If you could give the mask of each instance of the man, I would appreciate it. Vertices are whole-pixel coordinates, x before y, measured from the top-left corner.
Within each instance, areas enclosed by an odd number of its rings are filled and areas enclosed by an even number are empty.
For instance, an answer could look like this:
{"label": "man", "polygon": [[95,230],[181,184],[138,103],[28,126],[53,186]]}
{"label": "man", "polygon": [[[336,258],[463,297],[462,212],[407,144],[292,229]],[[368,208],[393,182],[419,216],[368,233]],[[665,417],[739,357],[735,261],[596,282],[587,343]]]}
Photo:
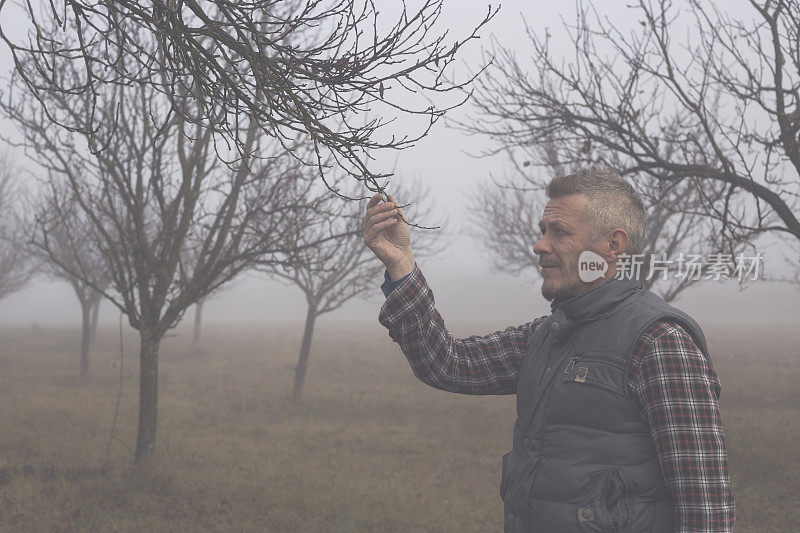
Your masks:
{"label": "man", "polygon": [[[630,184],[608,167],[597,167],[572,175],[554,178],[545,190],[549,199],[539,224],[543,236],[534,247],[542,268],[542,295],[551,302],[551,315],[482,337],[452,338],[434,304],[433,294],[415,261],[404,213],[390,194],[388,203],[376,194],[366,207],[364,242],[387,267],[383,289],[387,297],[378,317],[407,357],[416,377],[440,390],[469,394],[517,394],[517,411],[512,450],[503,457],[500,493],[505,509],[505,531],[546,533],[590,531],[679,532],[729,532],[734,525],[734,506],[718,403],[721,387],[713,369],[702,330],[690,316],[670,306],[636,281],[615,276],[620,254],[640,254],[647,217],[642,202]],[[592,251],[609,265],[602,277],[588,282],[581,281],[578,259]]]}

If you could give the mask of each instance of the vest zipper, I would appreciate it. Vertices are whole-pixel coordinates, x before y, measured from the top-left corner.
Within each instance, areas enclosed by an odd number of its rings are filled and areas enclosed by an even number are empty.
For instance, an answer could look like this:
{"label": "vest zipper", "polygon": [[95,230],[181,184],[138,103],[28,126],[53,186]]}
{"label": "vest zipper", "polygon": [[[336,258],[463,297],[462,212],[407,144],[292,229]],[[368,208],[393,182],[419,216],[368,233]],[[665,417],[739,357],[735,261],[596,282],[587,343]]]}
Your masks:
{"label": "vest zipper", "polygon": [[623,523],[623,528],[629,529],[632,527],[633,511],[631,499],[631,487],[629,482],[621,469],[618,469],[619,476],[622,482],[624,488],[624,492],[626,508],[626,512],[625,519]]}
{"label": "vest zipper", "polygon": [[605,485],[600,495],[601,502],[600,503],[600,509],[605,513],[606,522],[609,526],[612,532],[617,532],[617,525],[613,518],[608,510],[606,496],[609,492],[613,483],[612,478],[609,472],[606,472],[605,481]]}
{"label": "vest zipper", "polygon": [[620,526],[612,515],[608,509],[608,502],[606,498],[614,484],[614,476],[618,477],[622,485],[622,491],[617,504],[625,507],[621,527],[624,529],[628,529],[632,526],[633,510],[629,504],[630,498],[631,487],[629,482],[619,468],[615,468],[605,473],[605,486],[600,495],[600,508],[603,512],[607,523],[612,531],[616,532]]}

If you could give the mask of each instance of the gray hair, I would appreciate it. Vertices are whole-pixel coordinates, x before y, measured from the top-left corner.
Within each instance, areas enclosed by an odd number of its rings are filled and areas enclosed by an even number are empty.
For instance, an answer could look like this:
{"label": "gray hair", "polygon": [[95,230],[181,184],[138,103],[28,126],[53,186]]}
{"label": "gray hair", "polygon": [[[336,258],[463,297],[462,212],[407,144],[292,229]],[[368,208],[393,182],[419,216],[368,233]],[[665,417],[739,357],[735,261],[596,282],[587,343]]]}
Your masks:
{"label": "gray hair", "polygon": [[548,198],[556,198],[576,194],[585,195],[589,202],[584,214],[588,223],[595,231],[595,239],[616,228],[622,228],[627,234],[629,239],[628,254],[638,254],[642,252],[647,215],[642,199],[629,182],[623,179],[619,173],[610,167],[602,165],[591,167],[570,175],[555,177],[548,184],[545,191]]}

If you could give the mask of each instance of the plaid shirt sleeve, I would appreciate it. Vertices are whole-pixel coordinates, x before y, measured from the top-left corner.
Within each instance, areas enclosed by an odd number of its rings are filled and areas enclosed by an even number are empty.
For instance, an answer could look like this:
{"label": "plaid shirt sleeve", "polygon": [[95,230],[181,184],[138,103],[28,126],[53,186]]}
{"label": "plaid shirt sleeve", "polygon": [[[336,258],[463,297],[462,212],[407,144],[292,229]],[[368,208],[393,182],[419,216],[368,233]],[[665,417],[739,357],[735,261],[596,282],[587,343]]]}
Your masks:
{"label": "plaid shirt sleeve", "polygon": [[721,391],[721,385],[713,368],[687,332],[677,324],[662,321],[649,328],[637,343],[632,356],[628,385],[638,410],[654,441],[667,485],[673,498],[676,533],[701,532],[732,532],[734,524],[734,500],[730,484],[727,455],[718,402]]}
{"label": "plaid shirt sleeve", "polygon": [[390,337],[399,344],[417,378],[434,388],[452,392],[477,395],[516,393],[519,368],[524,358],[535,327],[545,316],[519,326],[512,326],[485,336],[472,336],[461,339],[454,338],[448,331],[440,314],[436,309],[433,293],[417,265],[409,275],[393,282],[386,277],[382,289],[387,296],[379,315],[379,322],[388,329]]}

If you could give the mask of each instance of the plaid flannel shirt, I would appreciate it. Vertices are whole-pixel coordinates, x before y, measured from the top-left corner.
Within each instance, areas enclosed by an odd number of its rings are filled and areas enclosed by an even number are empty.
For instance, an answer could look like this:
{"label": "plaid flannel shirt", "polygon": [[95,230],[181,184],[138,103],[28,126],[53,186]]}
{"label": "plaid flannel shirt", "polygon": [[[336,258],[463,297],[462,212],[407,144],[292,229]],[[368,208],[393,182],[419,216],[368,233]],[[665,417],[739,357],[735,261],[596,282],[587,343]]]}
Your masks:
{"label": "plaid flannel shirt", "polygon": [[[630,365],[627,384],[638,411],[655,444],[665,480],[673,499],[676,532],[731,532],[734,525],[734,500],[730,484],[727,456],[718,403],[722,387],[714,370],[690,336],[677,324],[662,321],[651,326],[636,343]],[[515,394],[517,386],[518,371],[536,325],[547,317],[486,335],[457,339],[450,334],[436,308],[433,294],[416,263],[414,270],[400,280],[390,281],[387,270],[382,290],[387,297],[380,311],[379,322],[388,329],[390,337],[399,344],[417,378],[436,389],[467,394]]]}

